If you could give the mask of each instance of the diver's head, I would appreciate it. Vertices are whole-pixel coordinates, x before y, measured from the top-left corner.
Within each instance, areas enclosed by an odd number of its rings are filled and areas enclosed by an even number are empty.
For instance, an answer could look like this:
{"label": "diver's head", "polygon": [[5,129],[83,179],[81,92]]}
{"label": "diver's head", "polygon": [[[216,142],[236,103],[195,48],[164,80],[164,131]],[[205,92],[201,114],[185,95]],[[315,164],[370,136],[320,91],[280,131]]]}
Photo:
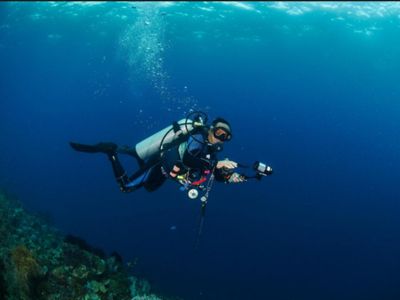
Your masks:
{"label": "diver's head", "polygon": [[229,123],[225,119],[221,118],[217,118],[212,122],[208,135],[208,140],[211,144],[222,143],[231,140],[232,136],[231,127]]}

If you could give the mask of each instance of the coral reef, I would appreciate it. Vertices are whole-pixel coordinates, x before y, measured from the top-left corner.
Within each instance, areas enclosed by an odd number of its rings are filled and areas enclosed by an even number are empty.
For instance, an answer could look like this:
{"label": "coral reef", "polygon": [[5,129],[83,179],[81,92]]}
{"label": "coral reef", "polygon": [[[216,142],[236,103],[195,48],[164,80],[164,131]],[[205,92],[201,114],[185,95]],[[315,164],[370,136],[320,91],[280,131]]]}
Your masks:
{"label": "coral reef", "polygon": [[129,275],[120,255],[115,253],[108,257],[99,249],[92,247],[79,237],[69,236],[64,236],[51,226],[38,217],[26,212],[20,203],[0,191],[0,300],[114,300],[153,300],[168,299],[150,293],[150,286],[147,281]]}
{"label": "coral reef", "polygon": [[15,283],[14,287],[15,289],[11,294],[19,295],[19,299],[30,299],[35,293],[36,283],[34,285],[35,279],[39,277],[40,271],[39,265],[35,257],[32,252],[27,249],[25,245],[19,245],[10,250],[10,258],[13,269],[12,270],[13,278],[12,278]]}

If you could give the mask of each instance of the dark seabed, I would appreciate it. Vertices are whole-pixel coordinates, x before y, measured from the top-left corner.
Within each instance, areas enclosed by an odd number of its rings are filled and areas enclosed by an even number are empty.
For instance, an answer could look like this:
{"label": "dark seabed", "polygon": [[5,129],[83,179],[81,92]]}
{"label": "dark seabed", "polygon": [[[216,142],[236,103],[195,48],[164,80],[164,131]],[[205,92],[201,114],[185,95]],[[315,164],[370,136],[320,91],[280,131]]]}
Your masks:
{"label": "dark seabed", "polygon": [[[135,263],[133,274],[148,279],[156,292],[173,297],[197,300],[231,299],[318,300],[389,300],[400,299],[400,193],[398,189],[400,164],[400,4],[395,2],[301,3],[251,2],[143,3],[61,2],[13,3],[1,2],[0,10],[0,186],[16,196],[29,210],[46,216],[63,233],[78,236],[107,253],[118,251],[124,259]],[[221,156],[246,164],[260,159],[275,168],[274,176],[240,185],[216,184],[211,192],[199,247],[194,248],[201,202],[191,200],[171,181],[152,194],[142,190],[127,194],[119,192],[109,163],[103,154],[89,155],[71,150],[68,141],[91,143],[106,141],[132,145],[186,115],[191,109],[205,111],[210,117],[223,116],[232,124],[234,137]],[[138,166],[131,157],[120,157],[130,173]]]}

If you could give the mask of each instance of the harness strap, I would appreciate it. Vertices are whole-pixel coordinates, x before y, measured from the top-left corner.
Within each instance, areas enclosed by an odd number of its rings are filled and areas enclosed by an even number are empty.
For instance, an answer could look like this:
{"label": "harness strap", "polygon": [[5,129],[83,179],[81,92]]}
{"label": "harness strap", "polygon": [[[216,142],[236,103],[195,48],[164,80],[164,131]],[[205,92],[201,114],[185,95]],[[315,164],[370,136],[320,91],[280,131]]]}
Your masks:
{"label": "harness strap", "polygon": [[175,133],[181,132],[179,135],[183,134],[182,133],[181,127],[180,126],[178,122],[176,121],[175,120],[172,124],[174,133],[177,134]]}

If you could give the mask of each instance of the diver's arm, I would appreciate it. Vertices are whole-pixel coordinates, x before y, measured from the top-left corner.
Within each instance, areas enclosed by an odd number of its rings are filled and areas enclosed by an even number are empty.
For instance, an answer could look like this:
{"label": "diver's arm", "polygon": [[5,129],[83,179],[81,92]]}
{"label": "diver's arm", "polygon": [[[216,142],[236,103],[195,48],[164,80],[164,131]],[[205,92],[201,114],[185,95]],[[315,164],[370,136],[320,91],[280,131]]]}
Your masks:
{"label": "diver's arm", "polygon": [[238,167],[238,164],[236,162],[226,159],[224,160],[218,161],[217,165],[216,166],[217,169],[225,168],[226,169],[233,169]]}

